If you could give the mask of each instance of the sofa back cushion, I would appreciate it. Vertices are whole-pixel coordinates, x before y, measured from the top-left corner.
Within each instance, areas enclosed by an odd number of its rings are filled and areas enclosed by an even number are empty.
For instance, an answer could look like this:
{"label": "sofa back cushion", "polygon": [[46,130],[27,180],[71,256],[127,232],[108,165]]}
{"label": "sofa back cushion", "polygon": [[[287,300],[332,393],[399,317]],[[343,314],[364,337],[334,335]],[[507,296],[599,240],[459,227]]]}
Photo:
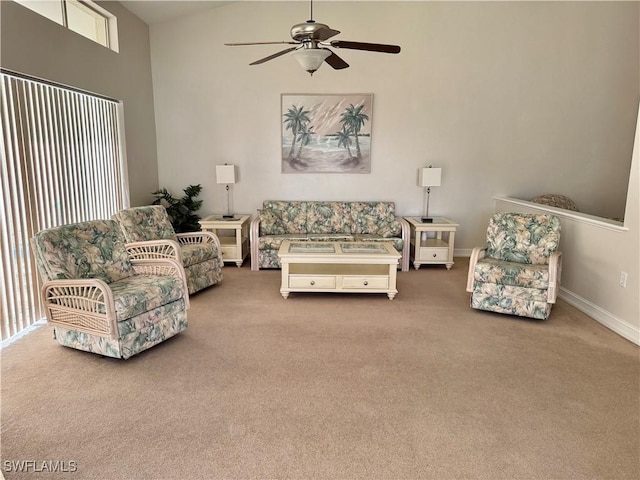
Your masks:
{"label": "sofa back cushion", "polygon": [[496,213],[491,217],[487,231],[487,256],[495,259],[519,263],[536,264],[548,264],[550,255],[557,250],[559,245],[561,225],[558,217],[548,214],[501,213]]}
{"label": "sofa back cushion", "polygon": [[307,232],[306,228],[307,224],[307,212],[308,202],[298,201],[276,201],[268,200],[263,202],[263,208],[259,210],[260,224],[260,235],[302,234]]}
{"label": "sofa back cushion", "polygon": [[134,207],[122,210],[113,216],[112,218],[118,222],[127,243],[142,241],[159,240],[163,240],[167,239],[177,241],[177,237],[165,208],[160,205],[152,205],[148,206]]}
{"label": "sofa back cushion", "polygon": [[133,275],[133,268],[125,248],[124,240],[116,222],[109,220],[96,220],[57,227],[39,232],[32,238],[32,245],[35,255],[38,269],[43,280],[68,279],[84,279],[95,278],[111,283]]}
{"label": "sofa back cushion", "polygon": [[351,229],[351,219],[350,204],[346,202],[326,202],[315,201],[308,202],[307,217],[307,224],[306,229],[308,233],[323,234],[350,233]]}
{"label": "sofa back cushion", "polygon": [[351,233],[356,234],[375,234],[385,225],[392,223],[395,219],[395,206],[393,202],[351,202],[351,222],[352,228]]}

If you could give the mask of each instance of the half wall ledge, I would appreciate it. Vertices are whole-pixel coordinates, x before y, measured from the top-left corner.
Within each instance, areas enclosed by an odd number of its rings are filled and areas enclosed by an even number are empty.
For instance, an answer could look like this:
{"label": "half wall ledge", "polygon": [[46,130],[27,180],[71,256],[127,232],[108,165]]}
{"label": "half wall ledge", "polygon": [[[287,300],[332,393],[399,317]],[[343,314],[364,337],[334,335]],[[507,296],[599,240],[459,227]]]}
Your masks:
{"label": "half wall ledge", "polygon": [[493,200],[517,205],[551,213],[562,217],[567,218],[586,224],[619,232],[626,232],[630,230],[621,222],[611,219],[596,216],[580,212],[573,211],[541,204],[506,196],[494,196]]}

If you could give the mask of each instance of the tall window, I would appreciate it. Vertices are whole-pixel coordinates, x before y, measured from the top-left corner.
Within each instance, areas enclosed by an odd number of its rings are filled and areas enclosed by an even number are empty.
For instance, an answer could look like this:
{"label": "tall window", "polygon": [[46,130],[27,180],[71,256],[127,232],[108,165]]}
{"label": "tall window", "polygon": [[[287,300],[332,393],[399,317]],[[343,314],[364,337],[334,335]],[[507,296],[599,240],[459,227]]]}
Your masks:
{"label": "tall window", "polygon": [[108,218],[119,210],[128,206],[128,188],[124,150],[122,143],[122,111],[119,102],[26,78],[4,71],[0,75],[0,132],[0,148],[3,156],[0,174],[0,291],[1,339],[5,340],[36,322],[44,316],[39,297],[40,286],[29,242],[31,237],[40,230],[64,224],[96,219]]}
{"label": "tall window", "polygon": [[94,2],[87,0],[14,0],[14,1],[39,14],[73,31],[117,52],[118,48],[117,29],[117,20],[115,16]]}

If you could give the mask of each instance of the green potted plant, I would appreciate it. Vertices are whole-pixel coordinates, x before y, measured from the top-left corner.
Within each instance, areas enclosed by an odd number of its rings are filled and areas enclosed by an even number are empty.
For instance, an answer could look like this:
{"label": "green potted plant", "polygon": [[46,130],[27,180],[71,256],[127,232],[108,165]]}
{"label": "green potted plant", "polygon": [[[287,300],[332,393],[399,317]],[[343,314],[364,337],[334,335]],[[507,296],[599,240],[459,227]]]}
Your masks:
{"label": "green potted plant", "polygon": [[156,197],[152,204],[164,206],[167,211],[169,218],[176,233],[192,232],[202,230],[199,223],[200,217],[196,212],[202,207],[202,200],[194,199],[201,193],[202,187],[199,183],[198,185],[190,185],[184,189],[184,196],[180,198],[175,198],[165,187],[151,193]]}

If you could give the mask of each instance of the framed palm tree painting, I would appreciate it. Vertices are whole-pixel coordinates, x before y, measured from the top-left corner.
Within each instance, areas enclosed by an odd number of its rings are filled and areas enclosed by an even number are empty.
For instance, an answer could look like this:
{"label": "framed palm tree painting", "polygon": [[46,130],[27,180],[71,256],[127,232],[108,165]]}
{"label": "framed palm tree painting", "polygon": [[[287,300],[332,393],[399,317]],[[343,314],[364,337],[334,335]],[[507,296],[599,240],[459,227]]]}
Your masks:
{"label": "framed palm tree painting", "polygon": [[282,173],[371,173],[371,130],[373,94],[281,94],[282,154]]}

